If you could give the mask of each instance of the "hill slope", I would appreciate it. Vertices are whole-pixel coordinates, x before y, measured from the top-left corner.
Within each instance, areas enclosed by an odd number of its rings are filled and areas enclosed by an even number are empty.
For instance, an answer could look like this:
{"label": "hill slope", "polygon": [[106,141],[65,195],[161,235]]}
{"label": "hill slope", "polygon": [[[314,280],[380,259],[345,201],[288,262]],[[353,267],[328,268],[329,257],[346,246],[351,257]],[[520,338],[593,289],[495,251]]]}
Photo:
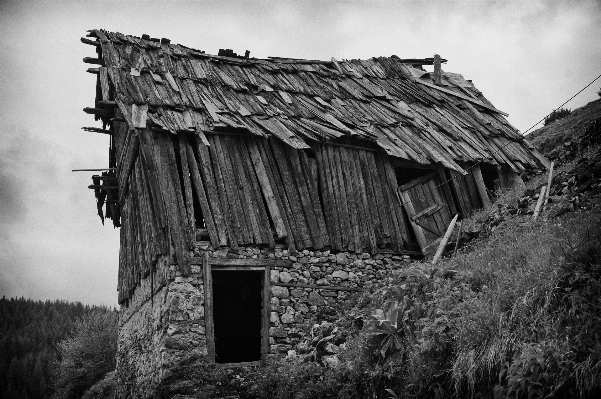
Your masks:
{"label": "hill slope", "polygon": [[537,149],[551,159],[557,160],[557,158],[568,159],[570,155],[565,153],[577,145],[580,139],[593,124],[601,119],[601,99],[591,102],[580,108],[573,110],[570,115],[555,121],[546,126],[535,131],[526,136],[527,140],[537,147]]}

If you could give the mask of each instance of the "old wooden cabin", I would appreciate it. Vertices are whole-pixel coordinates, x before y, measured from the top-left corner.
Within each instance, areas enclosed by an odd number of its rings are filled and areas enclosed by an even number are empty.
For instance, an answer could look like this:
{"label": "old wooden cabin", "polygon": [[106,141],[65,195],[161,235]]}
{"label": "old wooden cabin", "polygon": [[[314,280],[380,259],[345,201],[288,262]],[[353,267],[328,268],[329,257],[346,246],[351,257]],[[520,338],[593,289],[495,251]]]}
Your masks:
{"label": "old wooden cabin", "polygon": [[[496,186],[507,187],[520,181],[520,172],[545,167],[547,162],[470,82],[458,74],[441,71],[441,58],[404,59],[394,56],[361,60],[323,61],[280,58],[256,59],[223,50],[217,56],[159,39],[93,30],[81,41],[95,47],[97,55],[84,60],[98,79],[94,106],[84,109],[103,125],[84,130],[110,135],[109,168],[92,177],[99,215],[121,228],[118,287],[120,305],[118,367],[120,397],[150,397],[175,364],[190,355],[205,355],[207,362],[259,364],[272,356],[306,348],[309,330],[316,321],[336,318],[342,304],[352,302],[366,286],[403,266],[409,255],[423,252],[442,235],[454,214],[462,216],[490,203],[489,195]],[[426,72],[421,66],[434,65],[434,72]]]}

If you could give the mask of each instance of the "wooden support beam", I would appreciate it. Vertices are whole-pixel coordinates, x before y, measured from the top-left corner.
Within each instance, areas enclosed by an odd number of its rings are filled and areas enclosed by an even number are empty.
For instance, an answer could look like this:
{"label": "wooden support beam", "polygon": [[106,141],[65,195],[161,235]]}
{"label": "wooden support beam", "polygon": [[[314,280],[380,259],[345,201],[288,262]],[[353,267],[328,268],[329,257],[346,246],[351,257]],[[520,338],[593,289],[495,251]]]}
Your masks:
{"label": "wooden support beam", "polygon": [[74,172],[80,172],[97,171],[114,171],[117,169],[115,168],[97,168],[95,169],[75,169],[71,171]]}
{"label": "wooden support beam", "polygon": [[115,132],[112,130],[110,130],[92,127],[82,127],[82,131],[83,130],[87,132],[90,132],[106,134],[112,134]]}
{"label": "wooden support beam", "polygon": [[209,261],[208,253],[204,252],[202,259],[203,271],[204,295],[205,319],[205,330],[208,355],[210,363],[215,363],[215,341],[214,332],[213,309],[213,297],[212,280],[211,267]]}
{"label": "wooden support beam", "polygon": [[441,84],[441,59],[440,55],[436,54],[434,56],[434,82],[437,86]]}
{"label": "wooden support beam", "polygon": [[547,186],[543,186],[541,189],[537,203],[534,210],[533,219],[536,220],[539,214],[545,197],[546,187]]}
{"label": "wooden support beam", "polygon": [[492,204],[487,192],[482,175],[480,165],[475,165],[472,169],[472,171],[478,192],[483,204],[485,209],[491,208]]}
{"label": "wooden support beam", "polygon": [[553,171],[554,167],[554,161],[552,161],[551,164],[549,171],[547,186],[546,191],[545,199],[543,203],[543,207],[547,204],[549,197],[552,180]]}
{"label": "wooden support beam", "polygon": [[88,68],[87,71],[88,73],[95,74],[99,74],[99,68]]}
{"label": "wooden support beam", "polygon": [[442,239],[435,255],[432,261],[433,265],[437,263],[443,254],[445,248],[448,242],[453,231],[454,227],[459,215],[457,214],[451,221],[449,225],[445,234]]}
{"label": "wooden support beam", "polygon": [[118,186],[113,186],[95,185],[89,185],[88,188],[91,189],[106,189],[104,190],[113,189],[118,189]]}
{"label": "wooden support beam", "polygon": [[[208,260],[212,266],[253,266],[268,267],[283,267],[287,268],[292,267],[293,261],[289,260],[281,259],[237,259],[215,258],[209,258]],[[191,258],[191,264],[196,265],[203,264],[203,260],[200,258],[194,257],[196,258]]]}
{"label": "wooden support beam", "polygon": [[82,43],[95,46],[98,47],[100,47],[101,43],[99,41],[91,40],[83,37],[80,39]]}
{"label": "wooden support beam", "polygon": [[114,111],[110,109],[97,108],[91,107],[86,107],[82,110],[88,114],[92,114],[102,116],[114,116]]}
{"label": "wooden support beam", "polygon": [[99,65],[104,66],[105,64],[103,60],[99,58],[89,57],[84,57],[83,60],[84,63]]}

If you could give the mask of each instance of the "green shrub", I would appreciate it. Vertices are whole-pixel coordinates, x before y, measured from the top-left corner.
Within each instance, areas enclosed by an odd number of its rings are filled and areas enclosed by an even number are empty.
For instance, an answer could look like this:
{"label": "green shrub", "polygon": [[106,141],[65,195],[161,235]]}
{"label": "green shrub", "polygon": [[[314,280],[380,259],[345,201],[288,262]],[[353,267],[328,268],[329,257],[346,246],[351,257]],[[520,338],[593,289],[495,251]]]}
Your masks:
{"label": "green shrub", "polygon": [[568,109],[561,108],[556,110],[555,110],[544,119],[544,125],[546,126],[554,121],[562,118],[570,114],[572,112]]}

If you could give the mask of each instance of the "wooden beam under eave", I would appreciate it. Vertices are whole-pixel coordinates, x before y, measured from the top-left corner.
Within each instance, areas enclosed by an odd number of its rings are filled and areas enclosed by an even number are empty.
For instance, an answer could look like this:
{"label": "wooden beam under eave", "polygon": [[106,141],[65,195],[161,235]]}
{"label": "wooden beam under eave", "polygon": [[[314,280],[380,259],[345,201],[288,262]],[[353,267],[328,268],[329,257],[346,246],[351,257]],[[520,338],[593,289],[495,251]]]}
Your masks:
{"label": "wooden beam under eave", "polygon": [[82,43],[95,46],[98,47],[101,45],[99,41],[91,40],[83,37],[80,39]]}
{"label": "wooden beam under eave", "polygon": [[103,60],[100,58],[88,57],[84,57],[83,60],[84,63],[99,65],[103,66],[105,65],[104,60]]}
{"label": "wooden beam under eave", "polygon": [[92,127],[82,127],[82,131],[83,130],[87,132],[90,132],[106,134],[112,134],[115,132],[112,130],[103,129]]}
{"label": "wooden beam under eave", "polygon": [[114,111],[110,109],[97,108],[91,107],[86,107],[82,109],[84,110],[83,111],[88,114],[92,114],[100,116],[114,116]]}
{"label": "wooden beam under eave", "polygon": [[99,74],[99,68],[88,68],[86,72],[93,74]]}

